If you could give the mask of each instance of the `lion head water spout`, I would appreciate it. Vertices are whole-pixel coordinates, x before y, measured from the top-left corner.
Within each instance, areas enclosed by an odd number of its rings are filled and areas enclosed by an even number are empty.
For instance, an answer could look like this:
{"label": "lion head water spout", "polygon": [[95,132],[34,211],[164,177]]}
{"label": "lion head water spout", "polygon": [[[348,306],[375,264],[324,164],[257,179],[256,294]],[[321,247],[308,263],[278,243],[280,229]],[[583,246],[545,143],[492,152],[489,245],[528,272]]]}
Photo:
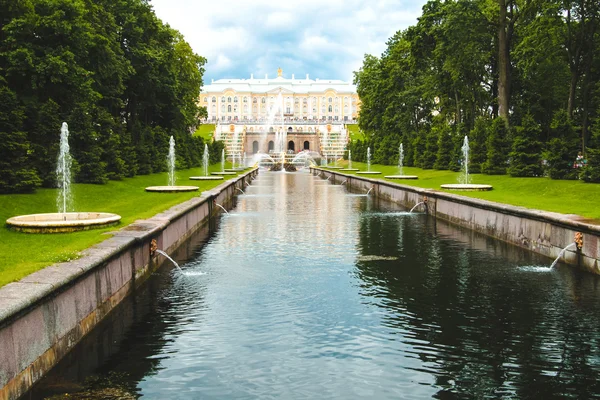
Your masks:
{"label": "lion head water spout", "polygon": [[175,186],[175,180],[176,182],[175,173],[175,141],[173,136],[170,136],[169,145],[169,149],[167,161],[168,161],[168,180],[169,178],[168,186]]}
{"label": "lion head water spout", "polygon": [[56,171],[57,182],[59,190],[57,197],[57,204],[58,212],[62,214],[69,212],[72,206],[71,185],[71,174],[72,158],[70,154],[70,150],[68,140],[69,132],[67,123],[63,122],[61,127],[60,146]]}

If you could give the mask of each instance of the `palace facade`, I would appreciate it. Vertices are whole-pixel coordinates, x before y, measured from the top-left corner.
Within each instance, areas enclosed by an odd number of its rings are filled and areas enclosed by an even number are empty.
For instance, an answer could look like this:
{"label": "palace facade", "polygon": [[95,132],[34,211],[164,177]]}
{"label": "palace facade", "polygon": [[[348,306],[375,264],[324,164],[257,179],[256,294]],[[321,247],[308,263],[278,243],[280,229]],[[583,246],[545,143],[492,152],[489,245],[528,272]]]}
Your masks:
{"label": "palace facade", "polygon": [[280,68],[277,77],[270,80],[267,75],[262,79],[258,79],[251,75],[250,79],[219,79],[204,87],[200,97],[200,105],[206,107],[208,114],[207,122],[237,122],[252,121],[261,122],[275,119],[289,121],[334,121],[345,123],[356,120],[360,109],[360,101],[357,94],[355,85],[339,80],[311,80],[307,74],[305,79],[298,79],[292,74],[291,79],[284,78]]}

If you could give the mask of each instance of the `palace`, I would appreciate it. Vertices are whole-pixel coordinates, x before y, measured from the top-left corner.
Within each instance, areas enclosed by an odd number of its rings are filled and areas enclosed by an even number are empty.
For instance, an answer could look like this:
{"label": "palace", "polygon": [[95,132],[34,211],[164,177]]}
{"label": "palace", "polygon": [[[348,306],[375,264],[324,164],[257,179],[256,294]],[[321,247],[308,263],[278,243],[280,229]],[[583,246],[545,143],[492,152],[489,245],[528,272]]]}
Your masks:
{"label": "palace", "polygon": [[278,77],[270,80],[266,74],[265,79],[256,79],[253,75],[248,79],[219,79],[204,87],[200,97],[200,105],[206,107],[208,114],[208,122],[213,121],[227,122],[234,121],[266,121],[270,119],[284,119],[290,121],[354,121],[358,115],[360,104],[355,85],[339,80],[311,80],[307,74],[305,79],[296,79],[294,75],[289,79],[283,77],[282,70],[278,69]]}
{"label": "palace", "polygon": [[311,80],[308,75],[303,79],[296,79],[294,75],[290,79],[284,78],[280,68],[276,79],[256,79],[252,76],[248,79],[220,79],[203,88],[200,97],[200,104],[206,108],[208,113],[206,123],[216,123],[214,134],[215,139],[224,141],[230,158],[263,154],[291,154],[306,151],[326,157],[340,158],[344,153],[348,138],[347,123],[356,123],[361,104],[354,85],[340,80]]}

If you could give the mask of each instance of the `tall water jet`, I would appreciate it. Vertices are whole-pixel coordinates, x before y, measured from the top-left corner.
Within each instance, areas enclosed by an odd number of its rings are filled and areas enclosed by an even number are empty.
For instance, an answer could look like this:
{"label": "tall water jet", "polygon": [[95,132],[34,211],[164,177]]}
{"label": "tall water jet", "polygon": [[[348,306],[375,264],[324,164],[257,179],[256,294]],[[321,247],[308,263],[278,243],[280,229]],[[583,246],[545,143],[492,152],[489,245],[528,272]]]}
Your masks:
{"label": "tall water jet", "polygon": [[403,172],[403,168],[404,152],[403,145],[404,144],[400,143],[399,148],[399,152],[398,165],[399,175],[395,175],[385,176],[386,179],[394,179],[411,180],[418,179],[418,177],[414,175],[404,175]]}
{"label": "tall water jet", "polygon": [[469,170],[468,166],[469,162],[469,151],[470,151],[468,138],[466,134],[461,149],[462,155],[461,174],[459,177],[459,183],[464,184],[470,184]]}
{"label": "tall water jet", "polygon": [[381,174],[381,172],[377,171],[371,171],[371,167],[370,169],[371,163],[371,150],[369,146],[367,149],[367,171],[358,171],[357,174],[366,175],[374,175]]}
{"label": "tall water jet", "polygon": [[225,149],[222,149],[221,160],[221,171],[224,172],[225,170]]}
{"label": "tall water jet", "polygon": [[470,184],[471,179],[469,175],[469,171],[468,167],[469,161],[469,144],[468,137],[465,135],[462,147],[461,146],[462,156],[461,169],[461,173],[458,178],[459,184],[445,184],[441,185],[441,188],[450,190],[471,191],[488,191],[492,189],[492,185],[478,184]]}
{"label": "tall water jet", "polygon": [[19,231],[31,233],[47,233],[70,232],[117,224],[121,218],[118,214],[99,212],[69,212],[72,208],[71,181],[71,172],[72,160],[68,140],[69,133],[67,123],[63,122],[61,128],[59,152],[57,160],[56,173],[58,192],[56,201],[58,212],[52,213],[21,215],[9,218],[5,223],[10,227]]}
{"label": "tall water jet", "polygon": [[63,122],[61,127],[60,144],[59,152],[56,170],[57,182],[59,190],[57,197],[57,207],[59,213],[68,213],[72,206],[71,183],[71,174],[72,158],[70,154],[70,150],[68,140],[69,132],[67,123]]}
{"label": "tall water jet", "polygon": [[168,172],[169,176],[168,179],[169,179],[168,186],[175,186],[175,180],[176,182],[175,173],[175,141],[173,137],[174,136],[170,136],[169,145],[169,150],[167,159],[168,165]]}
{"label": "tall water jet", "polygon": [[403,164],[404,154],[403,145],[404,144],[400,143],[399,148],[399,155],[398,166],[399,174],[402,175],[403,175]]}
{"label": "tall water jet", "polygon": [[208,147],[207,144],[205,144],[203,156],[202,166],[203,168],[203,173],[205,177],[209,175],[208,173],[209,157]]}

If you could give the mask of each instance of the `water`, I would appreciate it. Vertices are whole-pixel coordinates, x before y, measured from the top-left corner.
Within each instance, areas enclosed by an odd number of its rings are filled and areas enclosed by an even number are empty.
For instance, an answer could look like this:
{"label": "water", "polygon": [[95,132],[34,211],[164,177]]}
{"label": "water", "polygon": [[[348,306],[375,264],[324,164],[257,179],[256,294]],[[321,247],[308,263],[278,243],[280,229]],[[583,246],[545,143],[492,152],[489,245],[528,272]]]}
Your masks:
{"label": "water", "polygon": [[410,210],[409,213],[411,213],[419,206],[425,204],[424,202],[419,202],[413,206]]}
{"label": "water", "polygon": [[168,186],[175,186],[176,179],[175,174],[175,158],[176,160],[175,151],[175,141],[173,137],[174,136],[170,136],[169,145],[169,150],[167,158],[168,170]]}
{"label": "water", "polygon": [[370,172],[371,156],[371,150],[369,146],[367,149],[367,171]]}
{"label": "water", "polygon": [[352,169],[352,165],[351,150],[348,150],[348,169]]}
{"label": "water", "polygon": [[404,175],[403,172],[403,164],[404,154],[403,145],[404,144],[400,143],[399,148],[399,156],[398,165],[399,175]]}
{"label": "water", "polygon": [[469,144],[468,137],[465,135],[462,147],[461,148],[462,154],[461,173],[459,176],[459,183],[464,184],[470,184],[471,180],[469,174],[468,163],[469,165]]}
{"label": "water", "polygon": [[69,134],[67,122],[63,122],[61,128],[59,151],[56,170],[57,184],[59,190],[57,196],[57,208],[59,213],[64,213],[72,211],[71,176],[72,157],[70,154],[68,139]]}
{"label": "water", "polygon": [[181,271],[181,268],[176,261],[173,260],[168,254],[161,250],[155,250],[156,253],[160,254],[169,260],[177,269]]}
{"label": "water", "polygon": [[[247,191],[260,196],[240,196],[231,216],[224,214],[171,257],[184,266],[184,273],[175,273],[168,262],[74,349],[31,398],[41,398],[60,387],[117,386],[146,399],[369,399],[596,398],[600,396],[600,278],[579,272],[559,263],[556,268],[548,269],[551,260],[467,230],[459,229],[424,214],[406,214],[406,210],[371,197],[348,197],[345,187],[334,191],[318,177],[303,173],[261,173]],[[84,381],[92,375],[98,377],[90,383]],[[73,393],[71,399],[87,398]]]}
{"label": "water", "polygon": [[221,160],[221,172],[224,172],[225,168],[225,149],[222,149]]}
{"label": "water", "polygon": [[572,247],[577,245],[576,243],[572,243],[570,244],[560,251],[557,257],[553,262],[550,267],[550,268],[554,268],[559,261],[567,250]]}
{"label": "water", "polygon": [[205,144],[202,161],[202,165],[203,173],[204,176],[208,176],[209,175],[208,171],[209,161],[209,153],[207,144]]}

